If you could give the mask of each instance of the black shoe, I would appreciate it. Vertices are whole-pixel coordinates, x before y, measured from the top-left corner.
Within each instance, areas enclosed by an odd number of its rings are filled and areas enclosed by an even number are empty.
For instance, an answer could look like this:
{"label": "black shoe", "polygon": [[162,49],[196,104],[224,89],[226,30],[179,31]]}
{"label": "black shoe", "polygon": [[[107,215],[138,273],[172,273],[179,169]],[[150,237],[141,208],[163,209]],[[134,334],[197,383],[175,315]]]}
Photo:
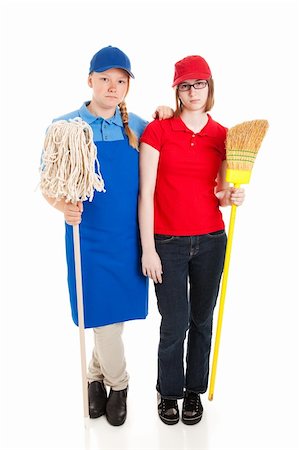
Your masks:
{"label": "black shoe", "polygon": [[106,410],[106,416],[109,423],[114,426],[118,426],[123,424],[125,422],[127,414],[127,408],[126,404],[127,394],[127,387],[126,389],[118,391],[111,390],[107,401]]}
{"label": "black shoe", "polygon": [[172,400],[161,397],[159,393],[158,395],[158,413],[160,418],[163,422],[164,423],[168,425],[172,425],[178,423],[179,419],[179,413],[177,400]]}
{"label": "black shoe", "polygon": [[89,409],[90,418],[97,418],[105,414],[106,408],[107,398],[107,394],[106,389],[103,382],[98,381],[94,381],[88,384]]}
{"label": "black shoe", "polygon": [[182,420],[184,424],[192,425],[197,423],[201,420],[203,412],[203,409],[200,398],[200,394],[199,394],[192,392],[185,392],[184,400],[183,403],[182,416]]}

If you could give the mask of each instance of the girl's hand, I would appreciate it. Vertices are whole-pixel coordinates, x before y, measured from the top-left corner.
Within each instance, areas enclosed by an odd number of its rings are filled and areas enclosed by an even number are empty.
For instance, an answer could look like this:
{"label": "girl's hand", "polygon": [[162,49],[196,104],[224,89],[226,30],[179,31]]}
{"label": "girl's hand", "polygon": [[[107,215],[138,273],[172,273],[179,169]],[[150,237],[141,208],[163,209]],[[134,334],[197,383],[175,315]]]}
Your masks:
{"label": "girl's hand", "polygon": [[174,110],[171,108],[167,106],[161,105],[163,106],[158,106],[152,116],[155,119],[160,119],[158,120],[167,119],[173,117],[174,113]]}
{"label": "girl's hand", "polygon": [[67,224],[72,225],[77,225],[81,223],[81,217],[83,210],[83,203],[81,202],[77,202],[77,204],[74,204],[69,202],[65,202],[64,211],[64,217]]}
{"label": "girl's hand", "polygon": [[231,188],[230,199],[231,204],[233,204],[237,206],[239,206],[243,204],[245,197],[245,190],[242,188]]}
{"label": "girl's hand", "polygon": [[239,188],[229,187],[229,188],[221,190],[216,193],[216,197],[218,198],[220,206],[224,206],[222,207],[234,205],[239,206],[244,202],[245,196],[245,191],[243,188]]}
{"label": "girl's hand", "polygon": [[150,278],[156,283],[162,283],[162,266],[160,258],[157,252],[155,250],[151,252],[145,252],[143,253],[141,261],[142,265],[142,271],[144,275],[144,276],[148,276]]}

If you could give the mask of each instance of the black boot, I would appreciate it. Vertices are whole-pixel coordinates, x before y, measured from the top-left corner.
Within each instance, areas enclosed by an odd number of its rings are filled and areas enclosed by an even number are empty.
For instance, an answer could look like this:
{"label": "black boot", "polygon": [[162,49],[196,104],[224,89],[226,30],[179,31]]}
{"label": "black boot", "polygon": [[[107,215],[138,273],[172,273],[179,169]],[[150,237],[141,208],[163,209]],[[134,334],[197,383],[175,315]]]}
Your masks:
{"label": "black boot", "polygon": [[94,381],[89,383],[88,387],[89,407],[89,412],[90,418],[97,418],[105,414],[106,408],[107,398],[107,394],[106,389],[103,382],[98,381]]}
{"label": "black boot", "polygon": [[125,422],[127,414],[127,408],[126,404],[127,394],[127,388],[123,389],[125,390],[115,391],[111,389],[107,402],[106,409],[106,416],[109,423],[114,426],[118,426],[123,424]]}
{"label": "black boot", "polygon": [[165,424],[170,425],[177,424],[179,421],[179,413],[177,400],[173,399],[169,399],[163,398],[158,392],[158,414],[160,418]]}
{"label": "black boot", "polygon": [[200,394],[186,391],[185,394],[183,403],[182,416],[182,420],[184,424],[191,425],[198,423],[201,420],[203,412],[203,409],[200,398]]}

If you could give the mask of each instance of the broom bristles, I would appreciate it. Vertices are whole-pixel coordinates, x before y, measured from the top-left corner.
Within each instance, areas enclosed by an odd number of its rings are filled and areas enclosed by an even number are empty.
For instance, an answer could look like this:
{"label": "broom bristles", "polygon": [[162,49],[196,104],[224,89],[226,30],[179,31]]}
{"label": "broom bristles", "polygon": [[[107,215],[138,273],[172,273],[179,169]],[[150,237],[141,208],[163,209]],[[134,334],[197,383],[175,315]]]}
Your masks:
{"label": "broom bristles", "polygon": [[226,138],[226,156],[228,169],[239,170],[251,170],[255,161],[256,156],[260,147],[269,125],[267,120],[252,120],[237,125],[229,129]]}
{"label": "broom bristles", "polygon": [[64,120],[55,122],[48,128],[45,139],[44,147],[40,169],[41,178],[40,183],[40,188],[43,194],[58,200],[63,198],[74,203],[78,201],[83,201],[88,199],[91,201],[94,195],[94,190],[100,191],[104,191],[104,183],[99,170],[99,163],[97,159],[97,150],[93,140],[93,135],[91,127],[79,117],[68,121]]}

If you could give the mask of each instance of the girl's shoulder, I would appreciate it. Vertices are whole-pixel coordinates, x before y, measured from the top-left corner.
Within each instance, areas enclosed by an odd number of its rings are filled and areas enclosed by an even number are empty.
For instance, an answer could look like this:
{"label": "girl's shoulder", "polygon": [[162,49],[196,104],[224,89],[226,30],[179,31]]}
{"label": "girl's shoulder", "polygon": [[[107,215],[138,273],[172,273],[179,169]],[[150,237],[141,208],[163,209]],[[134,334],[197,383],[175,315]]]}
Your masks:
{"label": "girl's shoulder", "polygon": [[138,138],[140,137],[148,123],[149,122],[145,120],[139,116],[133,113],[129,112],[129,127],[134,131]]}
{"label": "girl's shoulder", "polygon": [[143,124],[147,125],[148,123],[148,121],[142,118],[136,114],[131,112],[129,112],[129,124]]}
{"label": "girl's shoulder", "polygon": [[161,131],[169,128],[170,126],[171,128],[171,124],[175,122],[177,119],[173,117],[166,119],[155,119],[148,123],[147,127],[148,129],[157,130],[161,130]]}
{"label": "girl's shoulder", "polygon": [[216,121],[208,114],[209,120],[209,125],[211,130],[217,135],[222,136],[226,136],[228,128]]}

